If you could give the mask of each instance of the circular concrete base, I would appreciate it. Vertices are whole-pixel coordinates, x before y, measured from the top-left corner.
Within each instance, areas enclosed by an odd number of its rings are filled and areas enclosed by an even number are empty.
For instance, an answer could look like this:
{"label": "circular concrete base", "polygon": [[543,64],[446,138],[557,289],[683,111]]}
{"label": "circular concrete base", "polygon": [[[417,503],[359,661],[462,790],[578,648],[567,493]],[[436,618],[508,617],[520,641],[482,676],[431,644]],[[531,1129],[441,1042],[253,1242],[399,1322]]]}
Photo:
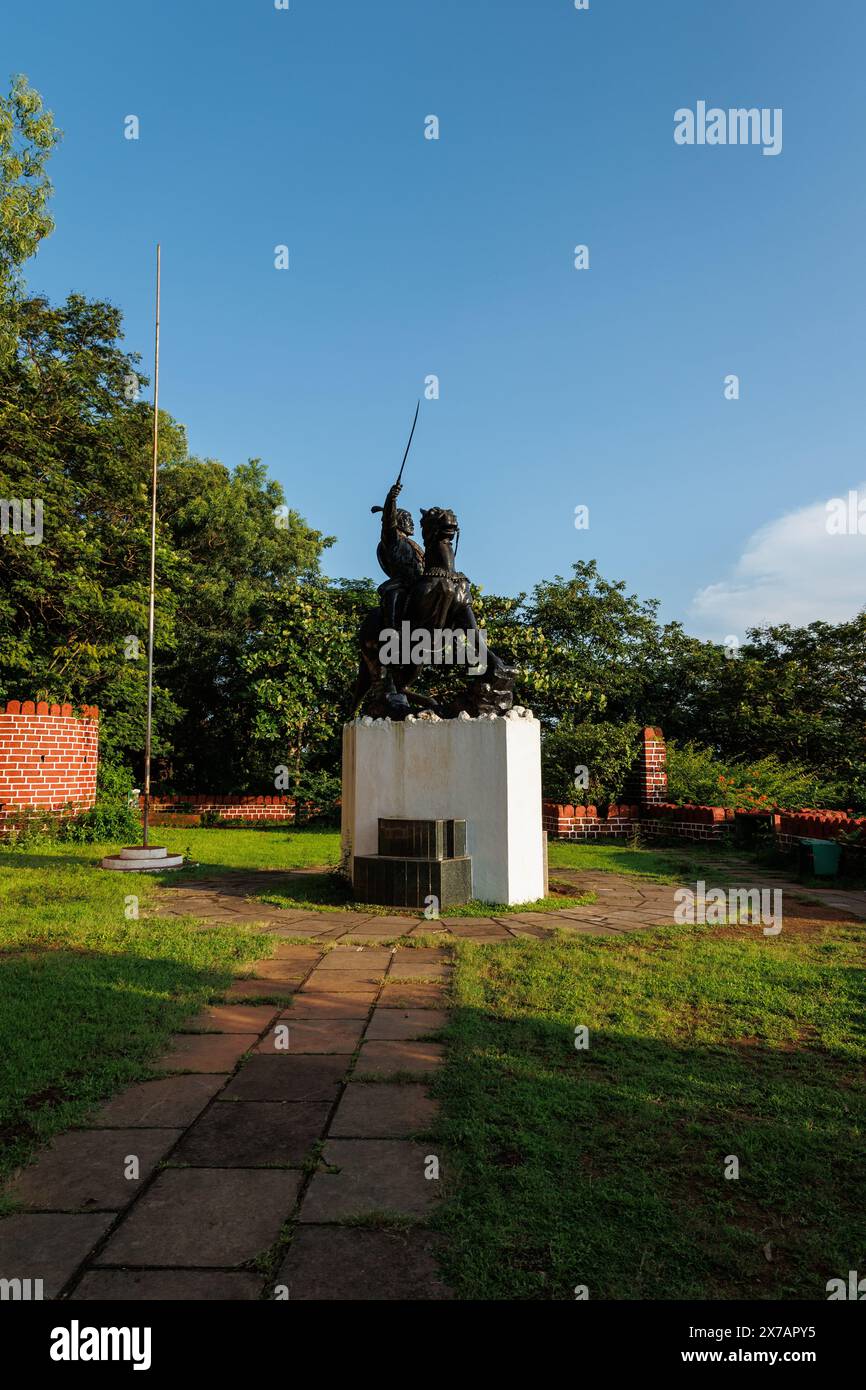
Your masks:
{"label": "circular concrete base", "polygon": [[102,859],[100,867],[104,869],[122,872],[161,872],[184,867],[184,856],[169,856],[165,847],[151,847],[136,846],[121,849],[118,856],[110,856]]}

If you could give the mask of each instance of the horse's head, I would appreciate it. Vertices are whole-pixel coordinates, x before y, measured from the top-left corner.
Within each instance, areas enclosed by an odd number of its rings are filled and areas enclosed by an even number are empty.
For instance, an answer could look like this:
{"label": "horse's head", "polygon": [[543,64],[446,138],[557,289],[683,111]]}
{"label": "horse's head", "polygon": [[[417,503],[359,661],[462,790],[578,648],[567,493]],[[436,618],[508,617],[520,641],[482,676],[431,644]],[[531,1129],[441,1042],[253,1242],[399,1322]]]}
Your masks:
{"label": "horse's head", "polygon": [[425,546],[444,541],[451,542],[459,532],[459,525],[455,513],[451,510],[438,507],[427,509],[421,509],[421,528]]}

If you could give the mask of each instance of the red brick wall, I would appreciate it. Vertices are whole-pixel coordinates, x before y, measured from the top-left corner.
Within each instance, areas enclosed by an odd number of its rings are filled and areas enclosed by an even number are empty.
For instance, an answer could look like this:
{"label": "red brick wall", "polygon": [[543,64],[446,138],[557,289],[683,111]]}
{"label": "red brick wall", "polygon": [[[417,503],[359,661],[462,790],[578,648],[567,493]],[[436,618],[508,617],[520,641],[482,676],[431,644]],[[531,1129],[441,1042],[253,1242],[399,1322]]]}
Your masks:
{"label": "red brick wall", "polygon": [[[154,796],[151,800],[151,811],[155,824],[164,817],[177,817],[180,823],[195,824],[203,813],[217,813],[221,819],[232,820],[275,822],[294,822],[296,815],[296,801],[292,796],[194,795],[180,795],[169,797]],[[143,808],[143,797],[139,803]]]}
{"label": "red brick wall", "polygon": [[98,758],[98,709],[84,705],[77,716],[69,704],[60,705],[41,702],[10,700],[4,707],[0,703],[0,823],[26,808],[60,810],[69,804],[80,810],[91,807],[95,802]]}
{"label": "red brick wall", "polygon": [[667,795],[666,746],[661,728],[646,726],[643,731],[639,773],[640,777],[639,799],[644,806],[664,803]]}
{"label": "red brick wall", "polygon": [[813,810],[805,809],[798,812],[780,812],[774,816],[774,827],[777,840],[783,848],[789,848],[802,837],[821,839],[835,839],[842,835],[858,835],[853,845],[866,847],[866,817],[854,818],[844,811]]}
{"label": "red brick wall", "polygon": [[601,812],[594,806],[581,806],[563,805],[551,802],[542,802],[542,817],[543,829],[553,836],[572,839],[592,839],[604,837],[624,837],[630,835],[640,823],[640,808],[636,806],[611,806]]}

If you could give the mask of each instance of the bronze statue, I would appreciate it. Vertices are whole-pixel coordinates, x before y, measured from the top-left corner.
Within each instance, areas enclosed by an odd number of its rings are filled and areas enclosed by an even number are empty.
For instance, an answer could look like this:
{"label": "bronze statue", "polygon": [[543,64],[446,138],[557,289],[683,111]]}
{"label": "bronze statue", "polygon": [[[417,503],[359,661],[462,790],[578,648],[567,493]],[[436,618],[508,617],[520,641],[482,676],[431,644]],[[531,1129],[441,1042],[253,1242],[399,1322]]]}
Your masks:
{"label": "bronze statue", "polygon": [[[387,494],[384,506],[370,509],[383,515],[377,558],[388,579],[379,587],[380,605],[366,614],[358,633],[361,658],[355,694],[355,709],[367,698],[370,714],[402,720],[414,705],[443,717],[455,717],[461,710],[473,715],[505,712],[511,707],[514,672],[487,647],[472,607],[469,579],[454,566],[460,526],[453,510],[439,507],[421,509],[422,550],[413,539],[414,527],[410,512],[397,508],[401,479],[418,416],[418,409],[398,478]],[[466,681],[458,685],[452,673],[453,693],[441,701],[412,692],[409,688],[424,666],[456,666],[466,668]]]}
{"label": "bronze statue", "polygon": [[414,540],[414,523],[410,512],[397,508],[396,500],[403,486],[398,480],[389,491],[382,512],[381,538],[377,548],[377,557],[380,567],[389,578],[377,588],[381,598],[383,628],[394,628],[402,618],[405,597],[424,570],[424,553]]}

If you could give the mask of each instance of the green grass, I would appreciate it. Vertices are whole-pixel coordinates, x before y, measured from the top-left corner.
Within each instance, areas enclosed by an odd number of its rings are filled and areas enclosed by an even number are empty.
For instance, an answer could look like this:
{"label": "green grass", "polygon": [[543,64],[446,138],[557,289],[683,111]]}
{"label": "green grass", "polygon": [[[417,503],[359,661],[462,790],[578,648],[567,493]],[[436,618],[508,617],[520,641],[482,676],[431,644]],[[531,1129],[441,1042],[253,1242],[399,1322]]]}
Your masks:
{"label": "green grass", "polygon": [[717,848],[703,844],[648,848],[616,843],[602,844],[550,839],[548,843],[548,868],[611,872],[633,875],[663,883],[680,883],[699,877],[718,875],[716,865],[720,859],[728,860],[735,856],[729,847]]}
{"label": "green grass", "polygon": [[196,868],[180,871],[183,878],[210,876],[219,870],[232,869],[266,870],[289,869],[338,865],[340,854],[340,835],[338,830],[269,828],[259,830],[156,826],[151,831],[151,842],[167,846],[170,853],[188,855],[196,864]]}
{"label": "green grass", "polygon": [[[674,928],[617,938],[564,937],[488,946],[459,943],[447,1064],[433,1085],[443,1104],[439,1130],[450,1197],[438,1219],[448,1236],[445,1272],[461,1299],[573,1299],[576,1286],[587,1285],[590,1299],[824,1299],[826,1280],[866,1266],[866,1222],[862,1198],[862,1160],[866,1118],[866,926],[833,925],[808,937],[721,936],[706,928]],[[574,1049],[575,1027],[589,1027],[589,1050]],[[723,1177],[728,1155],[739,1157],[739,1180]]]}
{"label": "green grass", "polygon": [[107,846],[55,846],[36,852],[0,851],[0,1175],[28,1159],[37,1143],[82,1120],[94,1104],[147,1073],[150,1063],[182,1022],[225,989],[235,967],[270,954],[272,942],[243,928],[227,926],[200,933],[191,929],[196,919],[128,919],[128,896],[137,895],[142,910],[152,898],[155,886],[149,876],[106,874],[92,867]]}

